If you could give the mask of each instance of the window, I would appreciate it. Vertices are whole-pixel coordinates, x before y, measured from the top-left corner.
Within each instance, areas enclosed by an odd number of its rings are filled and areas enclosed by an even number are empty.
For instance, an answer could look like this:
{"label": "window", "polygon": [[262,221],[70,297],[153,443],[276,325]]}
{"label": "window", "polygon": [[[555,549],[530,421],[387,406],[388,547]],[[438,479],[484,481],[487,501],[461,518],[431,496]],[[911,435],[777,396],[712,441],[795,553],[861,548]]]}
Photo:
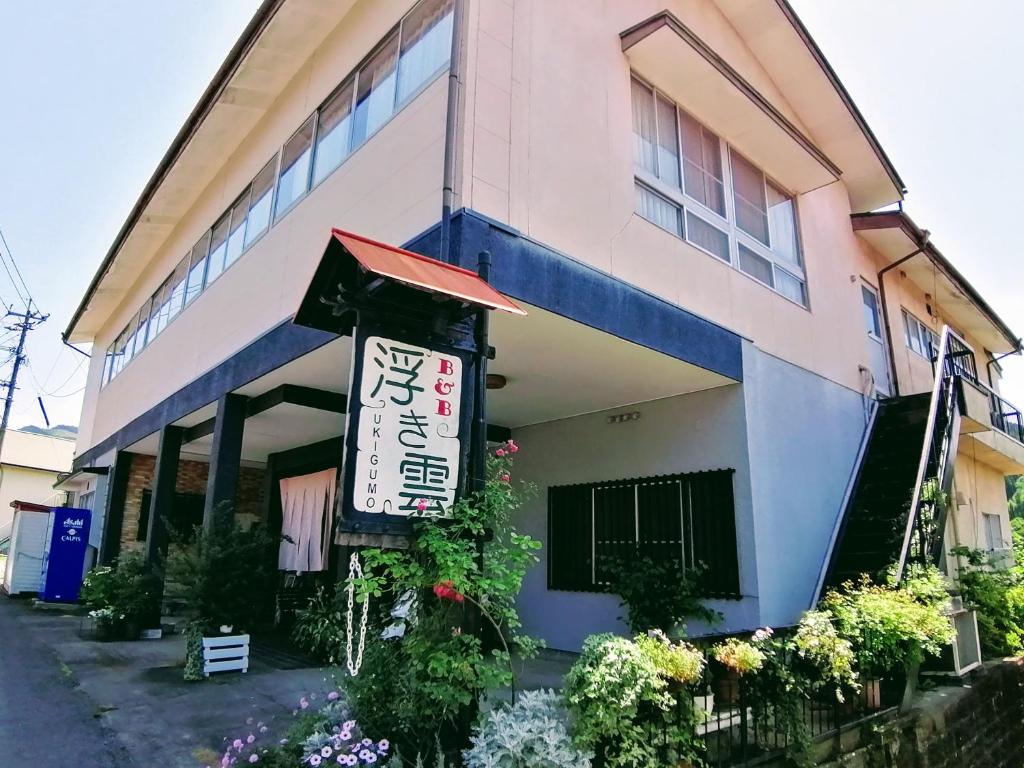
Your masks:
{"label": "window", "polygon": [[705,472],[549,488],[548,496],[548,589],[579,591],[604,591],[607,583],[607,565],[611,559],[641,555],[672,560],[689,569],[701,562],[707,569],[701,577],[704,596],[739,597],[739,581],[732,470]]}
{"label": "window", "polygon": [[933,360],[937,353],[939,342],[938,336],[920,321],[904,309],[902,313],[907,345],[913,351],[929,360]]}
{"label": "window", "polygon": [[204,285],[207,255],[211,238],[211,234],[208,230],[192,248],[191,257],[185,293],[185,304],[187,305],[196,298],[203,289]]}
{"label": "window", "polygon": [[682,134],[682,142],[684,162],[685,193],[695,200],[721,216],[726,216],[721,147],[718,138],[688,114],[680,110],[680,117],[683,129]]}
{"label": "window", "polygon": [[206,277],[206,285],[211,284],[223,271],[225,267],[225,256],[226,256],[230,214],[225,214],[214,226],[212,230],[210,249]]}
{"label": "window", "polygon": [[300,199],[305,195],[309,188],[310,176],[310,162],[314,129],[315,115],[312,115],[303,125],[287,142],[281,152],[281,166],[278,181],[275,220],[284,214]]}
{"label": "window", "polygon": [[636,184],[636,211],[642,217],[680,237],[683,235],[679,209],[670,202],[641,184]]}
{"label": "window", "polygon": [[708,253],[731,264],[788,299],[806,307],[808,303],[806,280],[800,250],[794,199],[742,156],[729,150],[731,174],[725,163],[727,149],[721,140],[695,118],[635,77],[631,82],[634,156],[637,185],[636,213]]}
{"label": "window", "polygon": [[736,221],[739,228],[766,246],[770,245],[768,223],[766,192],[763,173],[738,154],[733,151],[730,155],[732,162],[734,205],[736,210]]}
{"label": "window", "polygon": [[312,184],[316,185],[340,165],[350,152],[351,119],[353,92],[353,84],[350,80],[320,109],[317,133],[317,139]]}
{"label": "window", "polygon": [[168,322],[178,314],[184,306],[186,289],[186,284],[190,261],[190,254],[186,254],[175,270],[170,279],[170,297],[167,308],[167,314]]}
{"label": "window", "polygon": [[867,331],[870,336],[877,339],[881,339],[881,328],[878,301],[878,298],[875,292],[867,287],[862,285],[862,295],[864,318]]}
{"label": "window", "polygon": [[136,347],[135,354],[137,354],[146,346],[152,335],[150,329],[150,319],[152,304],[152,298],[143,305],[140,311],[137,324]]}
{"label": "window", "polygon": [[1004,544],[1000,517],[996,514],[982,513],[985,546],[988,551],[992,552],[1003,548]]}
{"label": "window", "polygon": [[397,102],[400,106],[417,93],[422,86],[448,64],[450,57],[452,29],[452,9],[451,0],[426,0],[413,9],[402,22],[401,29],[402,39],[398,67]]}
{"label": "window", "polygon": [[[397,29],[387,35],[364,66],[347,76],[340,87],[312,114],[286,143],[281,152],[268,162],[232,205],[184,258],[156,293],[150,297],[133,322],[106,351],[102,380],[104,384],[118,374],[135,353],[155,338],[180,311],[241,256],[243,252],[318,183],[343,163],[353,150],[378,129],[450,63],[453,24],[452,0],[422,0],[400,22]],[[670,101],[661,106],[665,119],[674,118]],[[674,231],[682,237],[682,224],[677,211]]]}
{"label": "window", "polygon": [[244,243],[246,248],[266,231],[270,222],[277,156],[267,163],[254,179],[251,186],[251,194]]}
{"label": "window", "polygon": [[391,37],[358,73],[353,123],[352,148],[357,147],[371,135],[391,117],[395,106],[396,80],[396,69],[398,54],[398,34]]}

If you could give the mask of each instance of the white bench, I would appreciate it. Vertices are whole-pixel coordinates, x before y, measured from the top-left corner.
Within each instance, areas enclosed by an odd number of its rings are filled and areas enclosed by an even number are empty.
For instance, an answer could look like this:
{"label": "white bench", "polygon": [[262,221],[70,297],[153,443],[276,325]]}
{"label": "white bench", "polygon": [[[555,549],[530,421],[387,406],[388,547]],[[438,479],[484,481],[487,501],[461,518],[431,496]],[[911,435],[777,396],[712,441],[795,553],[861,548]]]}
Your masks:
{"label": "white bench", "polygon": [[207,678],[211,672],[228,671],[236,671],[247,672],[249,664],[249,634],[208,637],[203,637],[203,673]]}

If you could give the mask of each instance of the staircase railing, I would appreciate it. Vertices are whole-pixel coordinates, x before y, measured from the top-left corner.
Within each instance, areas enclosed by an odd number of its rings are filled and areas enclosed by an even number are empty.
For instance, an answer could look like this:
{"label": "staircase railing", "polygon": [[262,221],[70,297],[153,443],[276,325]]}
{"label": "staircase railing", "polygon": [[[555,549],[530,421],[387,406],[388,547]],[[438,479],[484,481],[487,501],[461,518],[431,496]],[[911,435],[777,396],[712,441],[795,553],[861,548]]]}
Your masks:
{"label": "staircase railing", "polygon": [[913,559],[919,562],[936,564],[941,556],[959,437],[962,402],[961,377],[977,380],[973,351],[968,344],[946,325],[942,332],[937,356],[934,361],[935,375],[924,441],[908,515],[900,556],[897,562],[897,578],[901,578],[909,561]]}

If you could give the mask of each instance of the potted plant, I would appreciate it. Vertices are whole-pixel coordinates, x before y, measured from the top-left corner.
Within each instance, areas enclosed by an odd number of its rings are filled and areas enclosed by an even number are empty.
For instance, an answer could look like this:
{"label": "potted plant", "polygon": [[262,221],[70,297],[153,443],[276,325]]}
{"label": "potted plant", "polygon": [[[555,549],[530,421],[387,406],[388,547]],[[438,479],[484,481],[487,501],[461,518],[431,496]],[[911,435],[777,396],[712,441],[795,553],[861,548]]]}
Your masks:
{"label": "potted plant", "polygon": [[[734,636],[712,647],[711,655],[721,666],[726,673],[716,679],[716,692],[718,700],[726,704],[734,704],[739,696],[740,678],[755,673],[763,667],[767,656],[758,646],[758,641],[744,641]],[[770,629],[758,630],[768,638],[771,633]],[[756,634],[754,638],[761,639]]]}
{"label": "potted plant", "polygon": [[141,619],[150,611],[156,594],[153,575],[146,568],[142,555],[136,552],[127,552],[120,557],[114,567],[102,566],[92,569],[85,577],[80,593],[80,601],[91,608],[90,615],[95,621],[98,639],[110,640],[117,639],[138,640]]}

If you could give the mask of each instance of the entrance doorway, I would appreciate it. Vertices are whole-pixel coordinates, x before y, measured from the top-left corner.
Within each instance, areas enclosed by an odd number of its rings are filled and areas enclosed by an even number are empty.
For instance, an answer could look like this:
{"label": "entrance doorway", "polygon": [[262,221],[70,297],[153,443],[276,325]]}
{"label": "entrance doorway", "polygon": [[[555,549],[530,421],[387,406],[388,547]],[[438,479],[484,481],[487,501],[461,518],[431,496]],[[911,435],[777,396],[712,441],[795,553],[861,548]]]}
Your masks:
{"label": "entrance doorway", "polygon": [[892,393],[892,387],[887,347],[882,331],[881,306],[877,290],[873,286],[862,282],[863,317],[868,338],[869,365],[874,381],[875,392],[878,396],[889,397]]}

